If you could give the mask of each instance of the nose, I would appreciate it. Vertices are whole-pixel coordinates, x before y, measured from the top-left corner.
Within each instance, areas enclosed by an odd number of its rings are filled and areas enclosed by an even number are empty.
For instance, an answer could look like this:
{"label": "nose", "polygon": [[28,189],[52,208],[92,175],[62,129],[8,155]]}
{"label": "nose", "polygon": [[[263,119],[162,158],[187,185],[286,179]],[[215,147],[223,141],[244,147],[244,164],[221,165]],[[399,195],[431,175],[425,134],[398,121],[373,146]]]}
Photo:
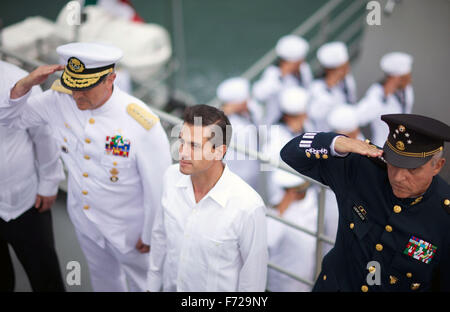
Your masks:
{"label": "nose", "polygon": [[189,156],[189,149],[187,145],[187,144],[180,143],[179,149],[179,153],[180,159],[184,159],[187,160]]}
{"label": "nose", "polygon": [[399,183],[405,180],[405,174],[406,174],[408,170],[403,168],[392,167],[392,175],[393,181]]}

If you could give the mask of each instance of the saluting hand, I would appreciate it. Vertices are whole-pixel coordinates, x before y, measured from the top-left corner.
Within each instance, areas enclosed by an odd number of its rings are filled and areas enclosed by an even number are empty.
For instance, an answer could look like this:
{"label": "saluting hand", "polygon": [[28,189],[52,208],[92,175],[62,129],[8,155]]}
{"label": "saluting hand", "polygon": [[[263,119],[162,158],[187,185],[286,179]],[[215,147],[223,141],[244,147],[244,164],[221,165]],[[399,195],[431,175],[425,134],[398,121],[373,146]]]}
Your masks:
{"label": "saluting hand", "polygon": [[47,80],[49,76],[57,71],[63,70],[65,66],[56,64],[54,65],[46,65],[40,66],[30,73],[30,74],[18,81],[11,91],[10,95],[11,99],[15,99],[20,97],[26,94],[33,86],[41,84]]}
{"label": "saluting hand", "polygon": [[348,138],[348,137],[341,136],[336,139],[334,147],[335,151],[340,154],[352,153],[356,153],[362,155],[372,157],[378,157],[383,154],[383,150],[378,149],[377,147],[361,140]]}

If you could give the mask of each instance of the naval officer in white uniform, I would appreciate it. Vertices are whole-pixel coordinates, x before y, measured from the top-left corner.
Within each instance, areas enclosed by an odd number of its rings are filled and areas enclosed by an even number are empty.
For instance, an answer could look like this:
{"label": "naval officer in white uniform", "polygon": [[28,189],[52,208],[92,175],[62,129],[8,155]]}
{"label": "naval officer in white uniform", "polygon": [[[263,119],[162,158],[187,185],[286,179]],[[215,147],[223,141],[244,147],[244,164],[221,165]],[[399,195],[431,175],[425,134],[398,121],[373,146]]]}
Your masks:
{"label": "naval officer in white uniform", "polygon": [[383,145],[389,132],[389,128],[386,123],[381,120],[380,116],[386,114],[411,113],[414,102],[414,95],[413,88],[411,84],[411,72],[413,60],[412,56],[406,53],[400,52],[392,52],[383,56],[380,62],[380,66],[385,75],[384,79],[380,82],[375,83],[367,90],[366,94],[357,105],[358,109],[358,115],[361,125],[365,125],[369,124],[372,132],[372,143],[378,146]]}
{"label": "naval officer in white uniform", "polygon": [[348,51],[346,45],[342,42],[330,42],[321,46],[317,51],[317,58],[324,71],[323,77],[313,81],[310,88],[311,96],[311,101],[308,112],[310,117],[318,131],[329,131],[330,127],[327,123],[327,117],[333,107],[339,104],[355,104],[357,95],[356,92],[356,85],[355,80],[350,70],[349,57]]}
{"label": "naval officer in white uniform", "polygon": [[[138,99],[113,86],[115,76],[114,65],[122,56],[121,50],[112,46],[93,43],[72,43],[58,47],[57,52],[65,65],[42,65],[11,87],[10,100],[0,103],[0,123],[4,126],[23,129],[33,126],[48,124],[61,149],[62,158],[68,169],[68,211],[75,228],[81,247],[88,262],[93,289],[97,291],[140,291],[144,289],[151,233],[154,217],[160,207],[162,175],[171,162],[168,139],[156,115]],[[31,87],[45,81],[50,74],[65,69],[60,79],[55,82],[51,89],[35,97],[29,97]]]}
{"label": "naval officer in white uniform", "polygon": [[[261,121],[263,114],[262,108],[256,101],[250,98],[250,84],[247,79],[239,77],[236,77],[227,79],[220,84],[217,89],[217,97],[222,103],[222,109],[229,119],[233,129],[231,142],[243,148],[258,151],[258,127]],[[224,157],[224,161],[229,167],[234,172],[256,190],[258,190],[259,184],[259,172],[260,174],[259,162],[256,158],[235,150],[230,149]]]}
{"label": "naval officer in white uniform", "polygon": [[266,104],[265,117],[265,124],[270,125],[278,121],[282,114],[278,101],[279,93],[283,88],[291,86],[299,86],[307,89],[313,80],[313,76],[309,65],[305,60],[309,49],[309,45],[307,41],[301,37],[296,35],[286,35],[279,39],[276,45],[275,50],[278,59],[276,65],[269,66],[263,73],[260,79],[253,85],[253,94],[258,101]]}

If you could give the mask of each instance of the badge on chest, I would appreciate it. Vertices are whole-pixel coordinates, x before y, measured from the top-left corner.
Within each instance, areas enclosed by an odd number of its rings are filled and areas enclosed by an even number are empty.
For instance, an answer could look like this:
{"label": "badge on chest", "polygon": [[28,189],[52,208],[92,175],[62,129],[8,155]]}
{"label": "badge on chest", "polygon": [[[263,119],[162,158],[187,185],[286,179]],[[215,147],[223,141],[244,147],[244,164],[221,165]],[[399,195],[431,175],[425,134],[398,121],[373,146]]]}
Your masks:
{"label": "badge on chest", "polygon": [[107,136],[106,138],[105,149],[105,153],[108,155],[112,155],[124,157],[129,157],[130,147],[130,140],[124,138],[120,135],[116,135],[114,136]]}
{"label": "badge on chest", "polygon": [[437,248],[436,246],[430,243],[418,238],[414,236],[411,236],[403,253],[415,259],[427,264],[432,260],[436,252]]}

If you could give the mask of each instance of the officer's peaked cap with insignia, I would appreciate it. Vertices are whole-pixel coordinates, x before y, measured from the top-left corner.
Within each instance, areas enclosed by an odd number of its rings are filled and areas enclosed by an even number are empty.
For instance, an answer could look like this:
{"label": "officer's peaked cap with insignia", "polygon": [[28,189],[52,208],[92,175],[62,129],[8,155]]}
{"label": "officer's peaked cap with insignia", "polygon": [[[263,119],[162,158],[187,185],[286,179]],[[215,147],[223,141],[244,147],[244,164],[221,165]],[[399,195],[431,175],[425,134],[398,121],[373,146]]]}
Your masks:
{"label": "officer's peaked cap with insignia", "polygon": [[389,135],[383,148],[384,152],[383,158],[391,165],[402,168],[416,168],[422,166],[431,159],[433,155],[443,150],[444,142],[450,140],[450,127],[444,123],[432,118],[413,114],[390,114],[386,115],[382,115],[381,119],[387,123],[389,127]]}
{"label": "officer's peaked cap with insignia", "polygon": [[86,90],[98,85],[104,78],[108,74],[112,72],[115,65],[123,55],[122,51],[118,48],[112,45],[97,43],[87,43],[77,42],[63,45],[58,47],[56,51],[60,58],[61,63],[66,65],[63,73],[60,79],[62,86],[73,91]]}

